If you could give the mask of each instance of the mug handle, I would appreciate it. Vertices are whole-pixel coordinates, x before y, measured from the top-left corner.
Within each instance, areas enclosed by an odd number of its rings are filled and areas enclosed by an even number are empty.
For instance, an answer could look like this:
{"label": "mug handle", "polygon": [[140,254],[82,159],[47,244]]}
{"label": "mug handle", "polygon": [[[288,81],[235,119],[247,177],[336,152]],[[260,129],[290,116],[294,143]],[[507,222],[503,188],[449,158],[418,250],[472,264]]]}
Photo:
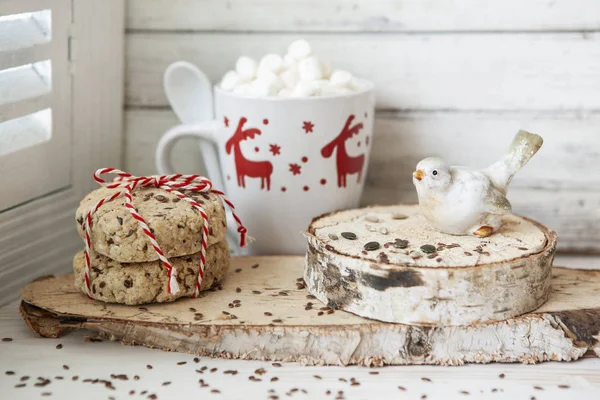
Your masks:
{"label": "mug handle", "polygon": [[[171,162],[171,158],[173,147],[178,140],[187,137],[202,139],[208,142],[207,145],[213,146],[217,146],[217,122],[213,120],[190,124],[183,124],[175,126],[166,132],[160,139],[157,145],[155,157],[157,170],[162,175],[167,175],[174,174],[174,170]],[[221,170],[216,156],[203,159],[205,166],[209,173],[209,177],[216,188],[223,190],[225,187],[219,187],[219,182],[223,182]],[[238,255],[242,249],[236,244],[239,243],[237,228],[237,224],[230,209],[226,209],[227,225],[228,233],[230,236],[230,247],[231,245]]]}

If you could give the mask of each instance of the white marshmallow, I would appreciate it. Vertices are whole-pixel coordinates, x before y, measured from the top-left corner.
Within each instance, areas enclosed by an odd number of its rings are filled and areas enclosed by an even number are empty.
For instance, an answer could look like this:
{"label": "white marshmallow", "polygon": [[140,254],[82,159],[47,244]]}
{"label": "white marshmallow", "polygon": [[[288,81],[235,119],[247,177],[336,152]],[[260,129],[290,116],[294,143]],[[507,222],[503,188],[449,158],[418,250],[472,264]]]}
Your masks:
{"label": "white marshmallow", "polygon": [[368,89],[370,85],[369,83],[361,79],[359,79],[355,77],[353,77],[348,87],[354,91],[360,91]]}
{"label": "white marshmallow", "polygon": [[223,77],[220,84],[220,87],[225,90],[230,91],[240,84],[242,80],[236,71],[231,70],[226,73]]}
{"label": "white marshmallow", "polygon": [[288,54],[296,60],[300,60],[309,56],[312,52],[311,46],[307,41],[303,40],[297,40],[292,42],[288,48]]}
{"label": "white marshmallow", "polygon": [[276,96],[281,88],[283,88],[284,84],[279,77],[271,72],[271,75],[265,75],[254,80],[250,85],[250,94],[261,97]]}
{"label": "white marshmallow", "polygon": [[330,81],[331,85],[339,86],[342,87],[346,87],[351,83],[353,76],[349,72],[341,70],[336,70],[331,74]]}
{"label": "white marshmallow", "polygon": [[289,54],[287,54],[283,56],[282,66],[284,69],[297,68],[297,60]]}
{"label": "white marshmallow", "polygon": [[259,64],[257,72],[258,77],[262,76],[269,72],[278,73],[282,68],[282,64],[283,62],[282,57],[276,54],[268,54],[262,58]]}
{"label": "white marshmallow", "polygon": [[323,62],[322,61],[321,66],[323,73],[323,78],[328,79],[330,78],[332,72],[331,65],[329,62]]}
{"label": "white marshmallow", "polygon": [[318,89],[314,82],[308,81],[300,81],[292,91],[290,97],[303,98],[312,96],[316,94]]}
{"label": "white marshmallow", "polygon": [[243,83],[239,85],[233,90],[233,93],[240,95],[246,96],[248,95],[252,95],[251,92],[251,85],[248,83]]}
{"label": "white marshmallow", "polygon": [[257,68],[257,62],[253,59],[246,56],[242,56],[237,59],[236,65],[236,71],[240,77],[243,81],[247,81],[252,80],[256,76]]}
{"label": "white marshmallow", "polygon": [[296,86],[300,79],[300,77],[296,68],[295,67],[291,67],[280,73],[279,77],[280,77],[284,84],[287,88],[292,89]]}
{"label": "white marshmallow", "polygon": [[323,78],[323,72],[321,63],[316,57],[312,56],[303,60],[298,63],[298,71],[301,80],[308,81],[312,81],[319,80]]}
{"label": "white marshmallow", "polygon": [[291,95],[292,91],[288,88],[283,88],[278,92],[277,96],[280,97],[284,98],[291,97]]}

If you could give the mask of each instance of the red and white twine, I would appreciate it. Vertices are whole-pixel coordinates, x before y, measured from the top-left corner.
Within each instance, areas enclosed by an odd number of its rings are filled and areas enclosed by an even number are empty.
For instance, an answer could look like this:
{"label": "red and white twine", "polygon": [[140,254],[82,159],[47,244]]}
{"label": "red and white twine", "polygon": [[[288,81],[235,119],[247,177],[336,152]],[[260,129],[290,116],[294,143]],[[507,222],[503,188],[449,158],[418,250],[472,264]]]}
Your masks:
{"label": "red and white twine", "polygon": [[[192,208],[199,212],[203,220],[200,259],[200,266],[194,296],[199,294],[201,283],[204,276],[206,257],[208,230],[208,216],[201,205],[177,190],[187,190],[197,192],[211,192],[218,195],[229,207],[238,226],[237,230],[241,235],[240,246],[245,246],[247,240],[246,236],[247,230],[235,212],[235,207],[223,192],[212,188],[212,184],[208,179],[198,175],[184,175],[180,174],[156,176],[138,177],[114,168],[105,168],[97,170],[94,174],[94,179],[102,186],[112,189],[122,189],[98,201],[87,213],[85,220],[85,269],[84,273],[85,279],[85,291],[89,298],[93,299],[90,283],[90,275],[91,263],[90,256],[92,216],[104,203],[112,201],[122,196],[125,200],[125,206],[140,226],[150,242],[160,261],[167,270],[168,276],[168,294],[175,294],[179,292],[179,288],[176,277],[178,273],[165,255],[155,237],[142,216],[138,213],[133,204],[132,193],[137,187],[153,187],[162,189],[191,204]],[[105,174],[114,174],[118,176],[108,182],[100,177]]]}

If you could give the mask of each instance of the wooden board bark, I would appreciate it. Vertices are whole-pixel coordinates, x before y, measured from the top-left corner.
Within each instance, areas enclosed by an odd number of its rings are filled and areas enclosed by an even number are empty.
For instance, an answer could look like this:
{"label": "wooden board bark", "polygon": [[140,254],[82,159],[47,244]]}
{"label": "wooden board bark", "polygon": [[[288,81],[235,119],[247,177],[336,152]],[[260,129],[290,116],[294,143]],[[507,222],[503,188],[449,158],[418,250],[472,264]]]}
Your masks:
{"label": "wooden board bark", "polygon": [[222,290],[216,289],[196,299],[187,299],[168,304],[157,304],[140,307],[106,304],[90,300],[73,287],[73,275],[42,278],[27,285],[22,291],[21,313],[31,329],[42,336],[57,337],[73,329],[86,329],[97,335],[130,344],[200,355],[230,358],[281,361],[296,361],[311,365],[344,365],[427,364],[460,365],[466,363],[512,362],[532,363],[551,360],[570,361],[580,358],[589,350],[600,357],[600,271],[572,270],[555,267],[553,274],[553,293],[549,301],[536,312],[501,322],[450,328],[422,327],[377,322],[340,311],[330,311],[317,301],[309,298],[300,280],[303,272],[303,258],[292,256],[233,258],[232,274],[222,283]]}
{"label": "wooden board bark", "polygon": [[[328,305],[366,317],[388,322],[430,326],[450,326],[465,325],[510,319],[539,308],[549,297],[551,273],[557,238],[555,233],[537,222],[515,215],[506,215],[498,232],[484,239],[444,234],[432,228],[422,215],[418,205],[396,205],[392,206],[378,206],[334,212],[313,219],[305,236],[308,244],[304,277],[309,292]],[[437,250],[432,254],[424,254],[418,250],[424,244],[436,244]],[[394,247],[395,237],[409,241],[403,250]],[[368,241],[380,245],[375,251],[366,251],[363,247]],[[356,240],[347,240],[342,237],[344,231],[356,233]],[[415,259],[408,256],[409,252],[417,252]]]}

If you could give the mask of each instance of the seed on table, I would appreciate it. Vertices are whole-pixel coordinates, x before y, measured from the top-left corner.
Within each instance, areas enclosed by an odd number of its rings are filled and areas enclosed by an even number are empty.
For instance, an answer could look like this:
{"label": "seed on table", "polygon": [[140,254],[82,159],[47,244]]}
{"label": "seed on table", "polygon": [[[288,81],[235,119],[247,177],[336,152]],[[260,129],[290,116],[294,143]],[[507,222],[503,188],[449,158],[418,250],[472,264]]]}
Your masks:
{"label": "seed on table", "polygon": [[426,377],[422,377],[421,380],[425,382],[431,382],[431,379]]}
{"label": "seed on table", "polygon": [[239,293],[243,290],[241,288],[237,287],[236,290],[237,293]]}
{"label": "seed on table", "polygon": [[466,252],[463,253],[467,256],[472,256],[472,253],[464,251]]}
{"label": "seed on table", "polygon": [[430,254],[435,252],[436,251],[436,247],[432,245],[428,244],[427,244],[420,247],[421,251],[422,251],[427,254]]}
{"label": "seed on table", "polygon": [[282,367],[282,364],[277,362],[275,362],[271,364],[273,365],[271,366],[278,367]]}
{"label": "seed on table", "polygon": [[9,337],[2,338],[2,341],[5,342],[9,342],[13,341],[13,339]]}
{"label": "seed on table", "polygon": [[273,314],[269,312],[264,312],[264,315],[267,316],[272,316]]}
{"label": "seed on table", "polygon": [[397,220],[401,220],[406,219],[409,217],[405,215],[400,213],[395,213],[392,215],[392,219]]}
{"label": "seed on table", "polygon": [[328,237],[332,240],[337,240],[339,239],[337,235],[331,233],[327,235],[329,236]]}
{"label": "seed on table", "polygon": [[364,249],[367,251],[372,251],[376,250],[380,248],[380,244],[378,242],[374,241],[370,242],[369,242],[364,245]]}
{"label": "seed on table", "polygon": [[62,344],[58,344],[56,347],[56,349],[60,349],[59,350],[63,348],[63,345]]}
{"label": "seed on table", "polygon": [[26,384],[23,383],[15,385],[15,388],[21,388],[26,387]]}
{"label": "seed on table", "polygon": [[250,268],[255,269],[259,267],[259,264],[255,264]]}
{"label": "seed on table", "polygon": [[183,365],[187,363],[186,361],[180,361],[182,362],[177,362],[177,365]]}
{"label": "seed on table", "polygon": [[13,375],[16,373],[13,371],[6,371],[5,374],[8,375]]}
{"label": "seed on table", "polygon": [[396,248],[400,249],[404,249],[408,247],[408,240],[397,239],[394,243],[393,246]]}
{"label": "seed on table", "polygon": [[270,381],[273,382],[275,382],[279,380],[279,378],[277,377],[272,377]]}
{"label": "seed on table", "polygon": [[357,239],[357,235],[355,233],[351,232],[342,232],[341,235],[344,238],[348,240],[355,240]]}
{"label": "seed on table", "polygon": [[146,366],[148,370],[149,368],[150,370],[153,369],[152,365],[148,365]]}

